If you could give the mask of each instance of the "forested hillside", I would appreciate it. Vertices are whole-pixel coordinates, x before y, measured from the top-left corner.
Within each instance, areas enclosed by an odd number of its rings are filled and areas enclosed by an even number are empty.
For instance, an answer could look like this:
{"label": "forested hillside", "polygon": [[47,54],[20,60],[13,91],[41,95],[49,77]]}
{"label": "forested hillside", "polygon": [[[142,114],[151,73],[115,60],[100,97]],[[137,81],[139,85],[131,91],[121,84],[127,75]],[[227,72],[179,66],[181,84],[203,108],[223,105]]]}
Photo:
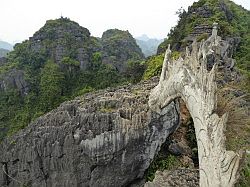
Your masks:
{"label": "forested hillside", "polygon": [[93,37],[87,29],[82,27],[77,23],[67,18],[61,18],[54,20],[48,20],[44,26],[26,41],[15,45],[14,50],[8,54],[7,58],[0,64],[0,140],[7,134],[11,134],[24,127],[39,116],[51,110],[64,101],[93,90],[114,86],[126,82],[135,81],[143,74],[143,69],[141,63],[144,57],[134,38],[128,31],[121,31],[117,29],[105,31],[101,39]]}

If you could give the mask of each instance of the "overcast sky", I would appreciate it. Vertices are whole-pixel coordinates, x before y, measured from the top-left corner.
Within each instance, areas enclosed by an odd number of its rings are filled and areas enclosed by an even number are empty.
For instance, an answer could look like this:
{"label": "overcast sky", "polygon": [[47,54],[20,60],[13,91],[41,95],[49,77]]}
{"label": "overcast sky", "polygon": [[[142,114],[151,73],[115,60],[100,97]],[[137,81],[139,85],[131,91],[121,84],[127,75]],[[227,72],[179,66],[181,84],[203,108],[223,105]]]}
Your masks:
{"label": "overcast sky", "polygon": [[[1,0],[0,7],[0,39],[10,42],[24,40],[33,35],[35,31],[36,31],[44,25],[46,20],[59,18],[61,15],[77,22],[82,26],[88,28],[93,36],[101,36],[104,31],[111,28],[117,28],[123,30],[128,30],[135,36],[146,34],[150,37],[161,38],[165,38],[171,27],[176,25],[177,17],[175,13],[178,9],[182,7],[185,9],[192,4],[195,0],[69,0]],[[250,0],[233,0],[237,3],[249,10],[250,8]]]}

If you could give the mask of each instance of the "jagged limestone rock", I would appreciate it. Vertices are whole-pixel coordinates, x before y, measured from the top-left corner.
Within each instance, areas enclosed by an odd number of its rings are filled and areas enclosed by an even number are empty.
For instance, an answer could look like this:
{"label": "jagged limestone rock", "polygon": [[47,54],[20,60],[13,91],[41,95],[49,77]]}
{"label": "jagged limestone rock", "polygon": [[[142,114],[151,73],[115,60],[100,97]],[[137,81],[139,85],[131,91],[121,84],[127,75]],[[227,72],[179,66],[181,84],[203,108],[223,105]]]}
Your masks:
{"label": "jagged limestone rock", "polygon": [[177,128],[179,124],[179,116],[178,105],[173,102],[168,106],[159,114],[151,111],[148,106],[148,97],[151,89],[156,86],[158,79],[154,79],[132,86],[125,86],[115,89],[109,89],[87,94],[74,100],[61,104],[58,108],[37,119],[26,128],[22,130],[13,136],[6,139],[0,144],[0,186],[14,187],[23,185],[45,187],[57,186],[74,187],[78,186],[85,187],[89,186],[94,187],[111,187],[128,186],[141,179],[153,158],[160,149],[162,143],[166,141],[167,136]]}
{"label": "jagged limestone rock", "polygon": [[183,168],[177,168],[179,169],[168,171],[169,170],[159,171],[156,172],[154,180],[152,182],[148,182],[143,186],[146,187],[197,187],[199,186],[199,182],[198,178],[199,172],[197,169]]}
{"label": "jagged limestone rock", "polygon": [[150,108],[159,113],[165,107],[176,98],[182,98],[186,104],[189,111],[193,119],[198,146],[200,185],[202,187],[229,187],[234,185],[238,177],[239,166],[242,155],[225,149],[225,138],[224,131],[227,119],[227,113],[220,117],[215,112],[217,104],[216,95],[217,86],[216,85],[215,76],[217,64],[214,64],[210,72],[207,69],[207,56],[220,53],[221,45],[221,38],[217,34],[217,26],[215,23],[212,34],[205,42],[203,41],[198,45],[196,41],[192,45],[192,52],[187,48],[185,58],[180,57],[177,61],[170,58],[171,52],[169,46],[166,52],[159,83],[152,91],[150,95],[149,102]]}

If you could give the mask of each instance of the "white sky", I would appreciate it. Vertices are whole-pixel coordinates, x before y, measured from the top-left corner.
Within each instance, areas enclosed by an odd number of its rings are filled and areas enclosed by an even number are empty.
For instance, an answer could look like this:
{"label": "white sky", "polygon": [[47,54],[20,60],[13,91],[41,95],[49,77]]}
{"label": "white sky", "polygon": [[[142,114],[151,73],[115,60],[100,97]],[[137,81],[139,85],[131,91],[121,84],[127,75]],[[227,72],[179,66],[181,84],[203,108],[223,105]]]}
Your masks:
{"label": "white sky", "polygon": [[[82,26],[88,28],[93,36],[101,36],[106,29],[117,28],[123,30],[129,30],[130,33],[135,36],[146,34],[150,37],[161,38],[165,38],[171,27],[176,26],[177,16],[175,13],[180,7],[187,9],[195,0],[69,0],[1,0],[0,5],[0,39],[11,43],[14,41],[21,41],[33,35],[35,31],[36,31],[44,25],[46,20],[59,18],[61,14],[65,17],[68,17],[72,20],[77,22]],[[238,4],[240,4],[247,9],[250,10],[250,0],[233,0]]]}

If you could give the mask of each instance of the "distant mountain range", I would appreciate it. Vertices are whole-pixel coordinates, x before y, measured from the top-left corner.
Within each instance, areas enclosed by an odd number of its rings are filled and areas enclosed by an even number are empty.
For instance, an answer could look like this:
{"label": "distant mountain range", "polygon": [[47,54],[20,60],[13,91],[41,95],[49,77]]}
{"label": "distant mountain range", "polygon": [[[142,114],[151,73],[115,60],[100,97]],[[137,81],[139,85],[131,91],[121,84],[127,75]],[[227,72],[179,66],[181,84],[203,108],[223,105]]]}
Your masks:
{"label": "distant mountain range", "polygon": [[10,43],[3,41],[0,40],[0,49],[5,49],[9,51],[13,50],[13,45],[10,44]]}
{"label": "distant mountain range", "polygon": [[144,53],[145,57],[151,56],[156,54],[157,50],[158,47],[161,42],[163,42],[163,39],[161,39],[149,38],[147,35],[143,34],[143,35],[136,38],[136,41],[140,48],[141,48],[143,53]]}

